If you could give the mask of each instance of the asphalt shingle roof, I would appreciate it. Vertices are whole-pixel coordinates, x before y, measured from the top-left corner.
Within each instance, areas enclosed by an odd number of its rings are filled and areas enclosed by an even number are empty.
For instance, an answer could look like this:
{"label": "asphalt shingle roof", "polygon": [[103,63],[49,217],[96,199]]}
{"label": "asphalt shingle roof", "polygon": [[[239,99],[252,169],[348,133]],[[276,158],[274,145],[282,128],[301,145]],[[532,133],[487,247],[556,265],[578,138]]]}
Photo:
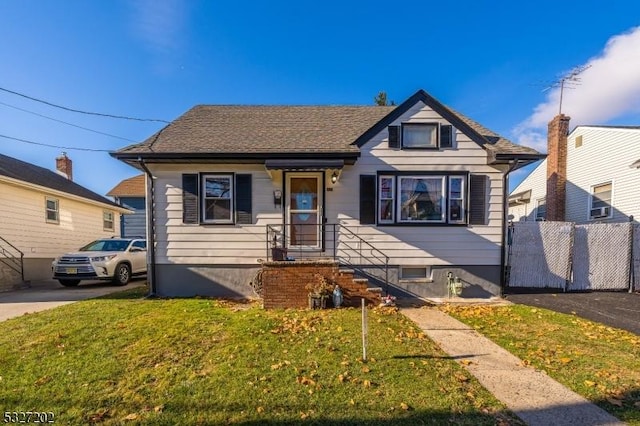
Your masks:
{"label": "asphalt shingle roof", "polygon": [[193,108],[142,143],[129,146],[114,153],[116,157],[149,154],[233,154],[334,153],[357,154],[364,137],[371,136],[371,132],[380,130],[380,126],[393,119],[418,101],[423,101],[445,116],[455,126],[468,127],[474,135],[474,140],[493,154],[542,155],[535,150],[515,144],[467,117],[441,104],[421,89],[399,106],[250,106],[228,105],[200,105]]}
{"label": "asphalt shingle roof", "polygon": [[356,153],[360,150],[351,143],[390,112],[395,107],[357,106],[223,106],[201,105],[193,108],[141,144],[133,145],[122,149],[117,153],[276,153],[333,152]]}
{"label": "asphalt shingle roof", "polygon": [[118,207],[120,207],[112,201],[64,177],[53,171],[4,155],[0,154],[0,175],[44,187],[63,192],[90,200]]}
{"label": "asphalt shingle roof", "polygon": [[145,197],[145,176],[142,174],[123,180],[107,193],[108,196],[121,197]]}

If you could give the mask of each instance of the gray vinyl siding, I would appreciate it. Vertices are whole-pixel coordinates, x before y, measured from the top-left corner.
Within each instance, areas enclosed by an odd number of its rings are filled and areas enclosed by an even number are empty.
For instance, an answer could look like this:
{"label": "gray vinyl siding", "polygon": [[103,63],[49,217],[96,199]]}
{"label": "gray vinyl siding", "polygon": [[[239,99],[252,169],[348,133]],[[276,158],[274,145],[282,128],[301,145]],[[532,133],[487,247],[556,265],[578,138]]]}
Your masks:
{"label": "gray vinyl siding", "polygon": [[[599,222],[610,223],[627,221],[632,214],[637,222],[640,218],[640,169],[629,167],[632,163],[640,158],[640,129],[626,129],[599,127],[579,126],[568,136],[567,167],[566,220],[581,224]],[[614,213],[610,219],[589,220],[589,201],[592,186],[612,181],[613,185],[612,205]],[[575,138],[582,135],[582,146],[575,148]]]}
{"label": "gray vinyl siding", "polygon": [[120,230],[123,237],[146,237],[146,214],[145,197],[120,197],[115,200],[126,208],[134,211],[134,213],[121,215],[121,225]]}

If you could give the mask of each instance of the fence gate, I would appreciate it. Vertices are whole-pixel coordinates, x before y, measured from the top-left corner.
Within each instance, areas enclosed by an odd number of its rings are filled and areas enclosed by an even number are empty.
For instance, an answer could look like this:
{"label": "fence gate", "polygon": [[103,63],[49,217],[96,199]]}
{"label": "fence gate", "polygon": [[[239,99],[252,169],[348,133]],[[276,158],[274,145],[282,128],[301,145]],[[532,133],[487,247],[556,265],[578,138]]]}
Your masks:
{"label": "fence gate", "polygon": [[569,222],[517,222],[512,225],[511,232],[511,244],[509,257],[510,271],[508,286],[522,288],[550,288],[564,290],[569,279],[572,241],[573,224]]}
{"label": "fence gate", "polygon": [[573,278],[569,290],[622,290],[629,289],[629,284],[631,257],[631,241],[632,223],[617,223],[615,224],[601,224],[575,225],[573,272]]}

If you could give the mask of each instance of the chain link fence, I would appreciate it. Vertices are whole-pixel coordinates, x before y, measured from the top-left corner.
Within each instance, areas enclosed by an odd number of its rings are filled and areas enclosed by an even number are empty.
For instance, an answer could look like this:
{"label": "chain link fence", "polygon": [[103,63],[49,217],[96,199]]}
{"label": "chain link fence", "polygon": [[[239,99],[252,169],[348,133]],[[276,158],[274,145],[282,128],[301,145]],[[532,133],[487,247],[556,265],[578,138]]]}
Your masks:
{"label": "chain link fence", "polygon": [[619,290],[640,289],[640,226],[629,223],[577,225],[570,222],[517,222],[510,226],[507,264],[508,278],[508,286],[512,288],[544,288],[574,291],[599,290]]}

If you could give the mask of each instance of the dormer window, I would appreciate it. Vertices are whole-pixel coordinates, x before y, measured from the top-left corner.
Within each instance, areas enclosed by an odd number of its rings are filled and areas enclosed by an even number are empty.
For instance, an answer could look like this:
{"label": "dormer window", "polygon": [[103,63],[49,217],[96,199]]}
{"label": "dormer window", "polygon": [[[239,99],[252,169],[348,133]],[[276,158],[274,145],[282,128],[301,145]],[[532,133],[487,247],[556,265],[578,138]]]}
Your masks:
{"label": "dormer window", "polygon": [[455,131],[451,125],[436,123],[403,123],[399,126],[395,125],[388,127],[389,137],[389,148],[412,149],[432,149],[453,148]]}

